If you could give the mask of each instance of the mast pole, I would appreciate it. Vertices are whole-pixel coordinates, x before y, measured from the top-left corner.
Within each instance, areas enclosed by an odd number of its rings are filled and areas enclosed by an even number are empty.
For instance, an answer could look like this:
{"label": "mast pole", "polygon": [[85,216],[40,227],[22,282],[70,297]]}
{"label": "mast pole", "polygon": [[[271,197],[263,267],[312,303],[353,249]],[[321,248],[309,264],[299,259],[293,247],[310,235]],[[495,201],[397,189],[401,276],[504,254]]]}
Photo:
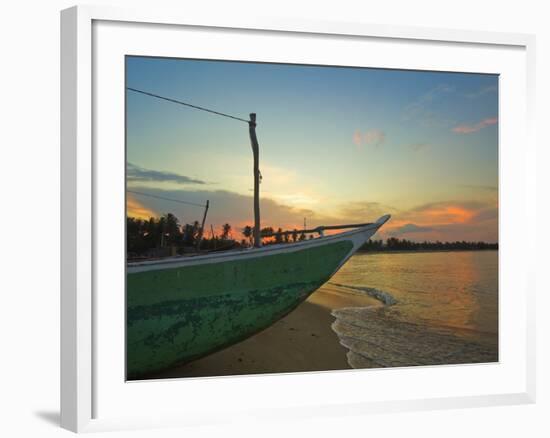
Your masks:
{"label": "mast pole", "polygon": [[254,240],[254,247],[261,247],[260,226],[260,215],[259,192],[260,179],[259,162],[259,147],[256,132],[256,113],[250,113],[249,132],[253,154],[254,162],[253,166],[254,180],[254,228],[253,232]]}

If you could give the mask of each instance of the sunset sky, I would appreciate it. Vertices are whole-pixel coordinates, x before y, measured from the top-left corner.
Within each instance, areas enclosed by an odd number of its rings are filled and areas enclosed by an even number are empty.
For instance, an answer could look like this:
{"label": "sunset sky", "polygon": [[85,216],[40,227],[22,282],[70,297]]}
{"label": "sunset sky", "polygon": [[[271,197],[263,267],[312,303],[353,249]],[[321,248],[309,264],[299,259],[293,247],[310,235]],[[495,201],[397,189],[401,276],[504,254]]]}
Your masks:
{"label": "sunset sky", "polygon": [[[305,217],[309,226],[375,221],[382,214],[391,213],[392,219],[375,238],[399,237],[413,240],[470,241],[498,242],[498,77],[494,75],[247,63],[126,57],[127,86],[205,107],[246,119],[251,112],[257,112],[257,132],[260,149],[262,227],[302,228]],[[247,125],[243,122],[210,114],[127,90],[127,190],[202,204],[208,199],[211,205],[207,221],[218,232],[223,223],[229,222],[236,231],[253,222],[252,183],[252,155]],[[183,224],[201,219],[203,211],[194,206],[128,193],[128,215],[145,218],[173,212]]]}

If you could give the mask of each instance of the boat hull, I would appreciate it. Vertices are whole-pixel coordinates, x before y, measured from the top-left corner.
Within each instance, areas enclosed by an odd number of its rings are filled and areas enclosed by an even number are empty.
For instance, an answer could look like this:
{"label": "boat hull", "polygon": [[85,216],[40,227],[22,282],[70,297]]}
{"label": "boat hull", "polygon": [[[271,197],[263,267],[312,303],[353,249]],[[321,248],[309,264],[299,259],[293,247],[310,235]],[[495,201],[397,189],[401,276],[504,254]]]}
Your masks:
{"label": "boat hull", "polygon": [[290,312],[329,279],[350,256],[375,232],[378,226],[366,230],[346,233],[340,238],[328,237],[298,244],[279,245],[230,256],[203,257],[171,263],[143,264],[127,268],[127,378],[134,379],[180,364],[191,361],[240,341],[266,328]]}

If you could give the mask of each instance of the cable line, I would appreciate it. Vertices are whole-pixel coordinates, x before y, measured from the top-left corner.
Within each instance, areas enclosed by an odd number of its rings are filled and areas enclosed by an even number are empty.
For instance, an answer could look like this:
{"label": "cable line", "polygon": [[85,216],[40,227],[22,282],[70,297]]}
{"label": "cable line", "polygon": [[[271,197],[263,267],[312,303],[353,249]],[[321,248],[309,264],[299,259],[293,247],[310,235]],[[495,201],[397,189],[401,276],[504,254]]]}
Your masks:
{"label": "cable line", "polygon": [[143,94],[148,96],[175,103],[203,111],[233,119],[244,122],[248,124],[251,121],[234,116],[209,109],[195,105],[189,103],[174,99],[158,95],[148,92],[133,88],[127,86],[127,90]]}
{"label": "cable line", "polygon": [[132,190],[127,190],[127,192],[134,194],[160,199],[188,205],[190,205],[205,208],[206,206],[207,205],[195,203],[187,201],[179,200],[165,197],[146,193],[134,191]]}

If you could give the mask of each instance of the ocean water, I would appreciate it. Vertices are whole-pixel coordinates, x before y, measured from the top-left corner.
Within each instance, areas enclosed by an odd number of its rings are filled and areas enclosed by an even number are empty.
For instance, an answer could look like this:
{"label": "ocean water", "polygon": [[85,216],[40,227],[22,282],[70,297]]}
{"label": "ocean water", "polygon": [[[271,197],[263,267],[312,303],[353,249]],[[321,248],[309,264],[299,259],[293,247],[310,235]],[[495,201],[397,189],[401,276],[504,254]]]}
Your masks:
{"label": "ocean water", "polygon": [[348,363],[355,368],[493,362],[498,361],[498,251],[466,251],[454,252],[359,253],[353,256],[335,276],[323,288],[343,294],[361,294],[378,300],[374,306],[371,299],[365,307],[351,307],[333,310],[334,322],[332,327],[340,339],[340,343],[348,349]]}

